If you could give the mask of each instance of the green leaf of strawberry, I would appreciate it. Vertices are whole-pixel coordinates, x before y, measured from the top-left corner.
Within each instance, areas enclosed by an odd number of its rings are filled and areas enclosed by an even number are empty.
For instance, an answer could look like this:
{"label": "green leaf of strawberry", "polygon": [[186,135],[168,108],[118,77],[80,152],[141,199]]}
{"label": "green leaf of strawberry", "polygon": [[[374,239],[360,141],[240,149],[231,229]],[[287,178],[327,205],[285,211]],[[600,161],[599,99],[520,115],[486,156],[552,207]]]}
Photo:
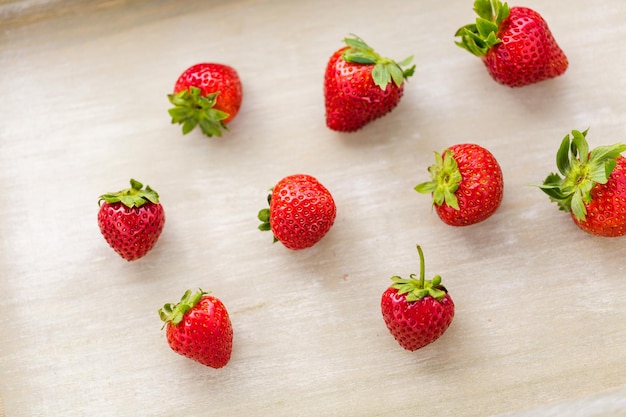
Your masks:
{"label": "green leaf of strawberry", "polygon": [[589,153],[589,146],[586,137],[589,129],[582,132],[574,130],[562,140],[556,158],[557,167],[562,176],[555,173],[550,174],[539,187],[563,210],[572,212],[577,219],[584,221],[587,213],[586,204],[591,201],[591,191],[596,184],[605,184],[608,180],[616,165],[616,159],[622,152],[626,151],[626,144],[620,143],[608,146],[598,146]]}
{"label": "green leaf of strawberry", "polygon": [[188,290],[184,293],[179,302],[175,304],[171,303],[165,304],[163,308],[159,310],[159,316],[164,323],[162,329],[169,323],[176,325],[182,321],[184,315],[197,304],[204,295],[209,294],[201,290],[194,293],[190,290]]}
{"label": "green leaf of strawberry", "polygon": [[104,194],[100,196],[99,203],[103,201],[110,204],[120,202],[129,207],[140,207],[147,202],[151,202],[155,204],[159,203],[159,197],[157,192],[152,189],[148,184],[144,190],[142,183],[134,179],[130,180],[131,187],[117,192]]}
{"label": "green leaf of strawberry", "polygon": [[269,231],[271,230],[270,221],[270,212],[269,208],[265,208],[260,210],[257,216],[258,220],[262,223],[258,226],[259,230],[264,231]]}
{"label": "green leaf of strawberry", "polygon": [[456,32],[455,36],[462,39],[454,43],[475,55],[481,57],[486,55],[490,48],[501,42],[497,35],[501,22],[509,16],[510,10],[507,3],[503,3],[499,0],[476,0],[474,3],[474,10],[478,16],[474,24],[465,25]]}
{"label": "green leaf of strawberry", "polygon": [[360,38],[355,35],[351,38],[345,38],[344,41],[349,47],[343,51],[342,57],[345,61],[359,64],[374,65],[372,72],[372,77],[375,84],[381,88],[381,90],[385,90],[389,82],[393,81],[394,84],[399,87],[404,81],[414,74],[415,66],[403,71],[402,66],[408,66],[412,61],[413,57],[411,56],[398,63],[391,59],[382,57],[372,48]]}
{"label": "green leaf of strawberry", "polygon": [[[619,143],[607,146],[599,146],[589,151],[589,146],[586,138],[588,130],[582,132],[574,130],[562,140],[557,152],[556,161],[557,168],[560,174],[550,173],[539,187],[552,201],[557,203],[560,209],[571,213],[576,224],[586,231],[601,236],[615,236],[626,233],[626,203],[620,203],[626,200],[626,181],[621,173],[626,167],[626,161],[620,154],[626,150],[626,144]],[[615,176],[614,172],[619,167],[621,175]]]}
{"label": "green leaf of strawberry", "polygon": [[445,150],[442,157],[441,153],[435,152],[435,164],[429,167],[428,170],[432,180],[431,181],[419,184],[415,188],[416,191],[422,193],[433,193],[433,203],[439,206],[445,204],[459,211],[458,199],[455,194],[458,189],[461,182],[462,178],[458,165],[450,150]]}
{"label": "green leaf of strawberry", "polygon": [[226,113],[214,108],[217,97],[219,93],[215,93],[205,96],[201,96],[201,90],[196,87],[190,87],[189,90],[184,90],[176,94],[169,94],[168,98],[174,107],[169,109],[169,113],[172,118],[172,124],[177,123],[182,125],[182,133],[186,134],[193,130],[199,124],[203,132],[209,136],[222,136],[222,130],[228,130],[227,126],[222,122],[230,116]]}

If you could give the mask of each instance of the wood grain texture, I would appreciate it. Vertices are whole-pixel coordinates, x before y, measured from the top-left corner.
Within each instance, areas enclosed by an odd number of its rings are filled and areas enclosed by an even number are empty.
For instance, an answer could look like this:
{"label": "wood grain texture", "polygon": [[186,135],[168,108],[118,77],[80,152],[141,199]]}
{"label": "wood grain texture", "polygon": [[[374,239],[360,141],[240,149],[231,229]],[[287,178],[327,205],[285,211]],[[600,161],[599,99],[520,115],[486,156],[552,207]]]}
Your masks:
{"label": "wood grain texture", "polygon": [[[561,140],[571,129],[591,128],[588,137],[592,147],[623,140],[626,112],[623,42],[626,35],[626,10],[621,0],[607,0],[601,7],[586,1],[555,2],[525,1],[544,16],[571,63],[567,73],[558,79],[515,90],[494,84],[478,60],[452,44],[455,30],[473,20],[472,1],[416,2],[243,0],[239,1],[65,1],[0,2],[0,92],[0,191],[0,393],[7,416],[170,416],[242,415],[275,416],[556,415],[555,410],[576,410],[574,416],[624,415],[626,372],[625,240],[594,238],[582,232],[534,186],[555,168],[554,156]],[[417,69],[397,110],[355,134],[337,134],[325,128],[322,85],[325,63],[349,33],[357,33],[383,54],[398,59],[414,54]],[[506,194],[498,213],[482,224],[460,229],[444,225],[413,186],[425,180],[434,152],[456,143],[472,141],[489,148],[503,167]],[[434,344],[416,352],[404,352],[389,335],[379,312],[380,296],[393,276],[418,272],[417,242],[425,249],[427,275],[441,274],[457,306],[456,317],[447,333]],[[185,137],[169,122],[167,97],[180,71],[202,60],[227,63],[238,70],[244,86],[244,105],[224,138],[206,139],[196,132]],[[318,245],[305,251],[289,252],[256,229],[268,189],[284,176],[300,172],[316,176],[332,193],[339,209],[335,226]],[[220,371],[203,367],[168,350],[157,309],[198,286],[221,298],[230,312],[235,334],[232,362]],[[108,248],[96,224],[97,196],[126,186],[131,176],[158,189],[166,212],[166,226],[155,249],[139,262],[127,263]]]}

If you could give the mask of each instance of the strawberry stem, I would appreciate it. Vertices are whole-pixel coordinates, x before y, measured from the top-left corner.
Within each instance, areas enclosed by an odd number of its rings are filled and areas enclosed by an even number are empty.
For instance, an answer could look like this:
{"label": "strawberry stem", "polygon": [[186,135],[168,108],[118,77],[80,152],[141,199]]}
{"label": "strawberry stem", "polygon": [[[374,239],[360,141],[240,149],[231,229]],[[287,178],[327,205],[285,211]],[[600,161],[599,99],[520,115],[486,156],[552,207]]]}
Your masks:
{"label": "strawberry stem", "polygon": [[416,245],[420,261],[420,271],[419,286],[420,288],[424,288],[425,280],[425,261],[423,251],[420,245]]}

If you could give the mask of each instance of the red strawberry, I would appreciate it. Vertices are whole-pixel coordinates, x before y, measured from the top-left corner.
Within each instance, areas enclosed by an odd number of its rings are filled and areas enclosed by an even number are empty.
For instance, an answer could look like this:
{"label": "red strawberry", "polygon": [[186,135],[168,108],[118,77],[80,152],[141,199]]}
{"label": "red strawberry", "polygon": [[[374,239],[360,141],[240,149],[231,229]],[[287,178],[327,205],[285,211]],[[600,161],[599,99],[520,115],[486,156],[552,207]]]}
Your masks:
{"label": "red strawberry", "polygon": [[168,95],[169,100],[175,106],[168,111],[172,118],[172,123],[182,124],[183,135],[188,133],[199,125],[203,133],[210,137],[214,135],[222,136],[222,129],[228,130],[227,125],[237,114],[240,108],[242,100],[242,86],[238,74],[232,67],[215,63],[200,63],[189,68],[181,74],[175,85],[173,94]]}
{"label": "red strawberry", "polygon": [[453,320],[455,306],[445,287],[441,286],[441,278],[438,274],[431,280],[425,280],[424,254],[419,244],[417,247],[420,259],[420,278],[416,279],[413,273],[408,280],[395,275],[391,278],[394,283],[381,296],[381,310],[385,324],[396,341],[406,350],[414,351],[434,342],[447,330]]}
{"label": "red strawberry", "polygon": [[269,209],[262,209],[257,216],[262,223],[258,228],[264,231],[271,230],[274,235],[274,241],[279,241],[287,248],[297,250],[311,247],[325,236],[333,224],[336,216],[336,206],[331,194],[317,179],[309,175],[299,174],[285,177],[276,184],[268,198],[270,205]]}
{"label": "red strawberry", "polygon": [[403,94],[404,80],[414,74],[415,65],[405,71],[401,68],[410,64],[412,57],[408,58],[400,63],[380,56],[359,37],[343,39],[348,46],[339,49],[332,55],[327,65],[324,82],[324,89],[326,112],[326,123],[329,128],[336,131],[351,132],[358,130],[368,123],[385,115],[397,106]]}
{"label": "red strawberry", "polygon": [[546,22],[537,12],[525,7],[509,7],[507,3],[502,4],[500,0],[475,0],[474,9],[479,16],[474,24],[465,25],[454,34],[462,39],[455,43],[482,59],[491,77],[499,83],[512,87],[519,87],[559,76],[565,72],[568,66],[568,60],[551,33]]}
{"label": "red strawberry", "polygon": [[626,144],[620,143],[608,146],[599,146],[590,151],[586,137],[588,130],[581,132],[575,130],[564,138],[557,153],[557,167],[561,175],[552,172],[540,187],[560,209],[570,213],[576,225],[590,234],[607,237],[617,237],[626,234],[626,159],[620,155],[626,148]]}
{"label": "red strawberry", "polygon": [[233,331],[229,315],[223,303],[218,299],[201,290],[193,294],[188,289],[177,304],[166,304],[159,312],[161,320],[165,322],[167,341],[172,350],[182,355],[212,368],[220,368],[225,366],[230,360],[232,349]]}
{"label": "red strawberry", "polygon": [[99,202],[98,223],[102,234],[107,242],[120,256],[129,261],[133,261],[142,257],[155,245],[162,231],[165,221],[165,216],[163,208],[159,201],[158,194],[148,186],[143,190],[143,184],[131,178],[131,188],[114,193],[108,193],[101,196]]}
{"label": "red strawberry", "polygon": [[432,180],[416,185],[415,190],[421,193],[432,193],[434,207],[441,220],[452,226],[466,226],[480,222],[491,216],[499,207],[503,197],[503,177],[501,169],[496,159],[487,149],[475,144],[458,144],[443,151],[443,156],[435,151],[436,163],[428,168]]}

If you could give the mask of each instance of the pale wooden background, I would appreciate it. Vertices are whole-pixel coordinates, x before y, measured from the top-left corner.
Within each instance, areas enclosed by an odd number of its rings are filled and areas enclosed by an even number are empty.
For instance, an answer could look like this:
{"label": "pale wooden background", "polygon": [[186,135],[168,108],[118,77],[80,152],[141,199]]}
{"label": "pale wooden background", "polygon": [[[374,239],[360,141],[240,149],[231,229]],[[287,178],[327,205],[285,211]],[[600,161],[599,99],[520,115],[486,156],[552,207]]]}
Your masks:
{"label": "pale wooden background", "polygon": [[[624,50],[626,11],[623,1],[524,2],[542,13],[571,61],[569,71],[559,79],[513,91],[490,80],[478,60],[453,45],[454,30],[473,19],[472,2],[336,1],[90,1],[0,1],[0,115],[0,275],[0,392],[7,416],[237,416],[516,415],[625,416],[626,377],[625,239],[599,239],[584,234],[534,186],[555,168],[554,155],[562,137],[572,129],[590,128],[589,139],[593,146],[624,140],[626,117]],[[383,54],[398,59],[414,54],[417,70],[399,107],[390,115],[349,136],[325,128],[321,80],[326,61],[349,32],[360,35]],[[499,212],[483,224],[459,230],[442,224],[413,186],[426,179],[434,151],[467,140],[487,146],[502,163],[506,194]],[[428,275],[441,274],[457,305],[457,316],[447,333],[435,344],[414,353],[403,351],[388,334],[379,312],[379,298],[393,276],[419,272],[415,243],[423,245]],[[244,84],[244,106],[225,138],[208,140],[196,133],[184,138],[168,118],[166,97],[182,69],[200,61],[225,62],[237,68]],[[283,176],[298,172],[313,174],[332,191],[338,206],[337,223],[324,240],[310,250],[291,253],[257,230],[256,212],[265,205],[266,190]],[[169,351],[156,310],[198,286],[222,298],[234,322],[235,344],[231,363],[221,371],[206,368]],[[96,225],[97,196],[126,186],[131,175],[159,190],[167,215],[166,229],[154,250],[139,262],[126,263],[105,245]]]}

